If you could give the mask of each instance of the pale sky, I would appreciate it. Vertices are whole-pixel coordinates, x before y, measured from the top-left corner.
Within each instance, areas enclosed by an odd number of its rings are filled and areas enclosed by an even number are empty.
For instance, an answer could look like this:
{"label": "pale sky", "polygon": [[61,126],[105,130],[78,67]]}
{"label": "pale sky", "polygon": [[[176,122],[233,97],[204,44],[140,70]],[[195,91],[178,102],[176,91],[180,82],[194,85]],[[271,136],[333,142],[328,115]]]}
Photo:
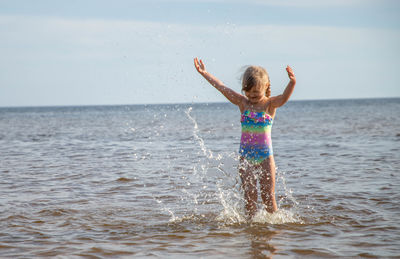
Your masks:
{"label": "pale sky", "polygon": [[271,79],[272,95],[280,94],[288,82],[285,66],[289,64],[296,74],[297,84],[292,100],[389,97],[400,97],[399,75],[400,65],[400,1],[394,0],[176,0],[34,0],[0,0],[0,106],[89,105],[212,102],[225,101],[224,97],[205,81],[194,69],[193,58],[197,56],[203,59],[208,70],[236,91],[240,91],[240,77],[243,66],[252,64],[266,67]]}

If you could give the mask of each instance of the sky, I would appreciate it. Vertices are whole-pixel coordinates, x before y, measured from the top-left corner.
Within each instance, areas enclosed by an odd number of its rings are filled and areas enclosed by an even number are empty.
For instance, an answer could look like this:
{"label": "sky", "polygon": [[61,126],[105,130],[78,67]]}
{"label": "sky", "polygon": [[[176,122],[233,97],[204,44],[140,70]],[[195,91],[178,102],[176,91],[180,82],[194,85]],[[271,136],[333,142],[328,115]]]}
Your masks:
{"label": "sky", "polygon": [[296,74],[297,82],[295,91],[291,98],[297,100],[360,98],[400,97],[399,73],[400,65],[400,1],[392,0],[177,0],[0,0],[0,107],[21,106],[105,105],[170,103],[225,102],[225,98],[198,74],[193,65],[193,57],[202,58],[208,71],[216,76],[232,89],[241,92],[240,77],[245,65],[259,65],[265,67],[270,74],[272,95],[282,94],[288,82],[285,66],[290,65]]}

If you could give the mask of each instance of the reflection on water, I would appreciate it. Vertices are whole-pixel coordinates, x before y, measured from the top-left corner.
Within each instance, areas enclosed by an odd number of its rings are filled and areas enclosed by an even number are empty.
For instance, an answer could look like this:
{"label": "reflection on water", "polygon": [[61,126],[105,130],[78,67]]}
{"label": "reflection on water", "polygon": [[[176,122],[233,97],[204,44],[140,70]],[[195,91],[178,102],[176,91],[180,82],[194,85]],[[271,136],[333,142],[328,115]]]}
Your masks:
{"label": "reflection on water", "polygon": [[263,224],[259,225],[257,224],[249,227],[246,231],[248,234],[251,244],[251,248],[248,254],[253,258],[271,258],[275,253],[277,249],[272,243],[274,241],[271,241],[275,235],[279,234],[280,231],[271,231]]}
{"label": "reflection on water", "polygon": [[[250,223],[246,221],[237,168],[240,131],[239,112],[228,104],[149,106],[22,108],[0,109],[0,257],[77,257],[123,258],[151,256],[160,257],[266,258],[309,257],[394,257],[399,255],[400,231],[398,224],[400,191],[400,141],[399,99],[378,100],[291,102],[278,112],[272,133],[276,163],[278,167],[276,188],[279,211],[271,215],[261,209]],[[373,106],[375,114],[366,113]],[[314,114],[305,117],[301,114]]]}

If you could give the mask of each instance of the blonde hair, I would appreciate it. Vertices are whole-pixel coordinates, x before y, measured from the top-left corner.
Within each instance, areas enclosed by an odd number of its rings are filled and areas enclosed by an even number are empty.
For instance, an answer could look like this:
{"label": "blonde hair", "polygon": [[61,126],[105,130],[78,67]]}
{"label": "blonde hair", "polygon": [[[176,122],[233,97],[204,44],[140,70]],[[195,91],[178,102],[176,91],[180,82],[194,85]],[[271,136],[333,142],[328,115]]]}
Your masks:
{"label": "blonde hair", "polygon": [[265,92],[266,97],[270,97],[271,93],[270,88],[270,81],[269,76],[267,72],[263,67],[257,66],[248,66],[242,76],[242,91],[247,91],[251,90],[252,87],[258,85],[267,85],[266,94]]}

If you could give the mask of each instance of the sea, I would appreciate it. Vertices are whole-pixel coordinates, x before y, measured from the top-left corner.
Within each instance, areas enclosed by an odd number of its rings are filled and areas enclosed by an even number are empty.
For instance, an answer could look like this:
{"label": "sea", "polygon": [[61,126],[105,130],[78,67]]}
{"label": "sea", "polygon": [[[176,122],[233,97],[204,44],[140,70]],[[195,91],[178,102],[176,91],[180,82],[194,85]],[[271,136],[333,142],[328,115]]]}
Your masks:
{"label": "sea", "polygon": [[261,206],[253,219],[247,220],[237,167],[241,126],[239,109],[229,103],[52,107],[24,107],[0,108],[0,258],[400,258],[400,98],[375,99],[291,101],[277,111],[272,130],[272,138],[276,167],[276,197],[279,210],[272,214],[266,213]]}

